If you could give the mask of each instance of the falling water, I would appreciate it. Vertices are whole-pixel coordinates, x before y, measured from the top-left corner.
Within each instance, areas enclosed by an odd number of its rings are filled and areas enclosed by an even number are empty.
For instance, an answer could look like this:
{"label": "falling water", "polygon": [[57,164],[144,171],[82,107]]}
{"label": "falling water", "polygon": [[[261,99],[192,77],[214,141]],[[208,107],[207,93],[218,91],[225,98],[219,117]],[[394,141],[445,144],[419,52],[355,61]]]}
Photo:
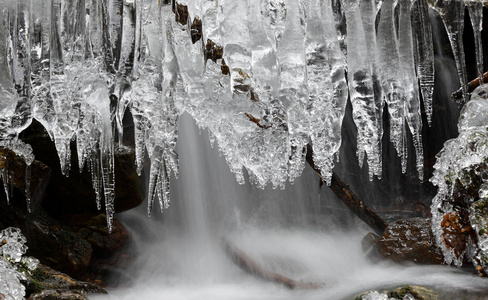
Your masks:
{"label": "falling water", "polygon": [[[351,299],[357,294],[372,288],[385,288],[397,285],[410,284],[441,287],[450,293],[467,289],[472,291],[481,290],[485,285],[485,281],[460,270],[444,266],[426,267],[407,265],[402,266],[387,262],[373,263],[361,249],[361,240],[367,232],[367,228],[356,220],[334,197],[327,189],[319,189],[318,178],[309,167],[294,185],[288,185],[285,190],[258,189],[248,184],[243,186],[236,183],[223,157],[219,156],[217,149],[211,148],[204,130],[200,135],[194,121],[185,113],[180,120],[181,137],[177,143],[181,159],[180,177],[172,183],[172,198],[176,201],[163,215],[155,214],[149,221],[142,212],[130,212],[120,217],[131,227],[136,251],[136,259],[128,270],[124,271],[125,277],[120,287],[109,291],[108,295],[90,296],[94,299],[244,299]],[[318,288],[310,290],[302,289],[291,290],[283,285],[263,280],[245,272],[235,265],[225,250],[223,239],[227,240],[265,267],[292,279],[317,284]]]}

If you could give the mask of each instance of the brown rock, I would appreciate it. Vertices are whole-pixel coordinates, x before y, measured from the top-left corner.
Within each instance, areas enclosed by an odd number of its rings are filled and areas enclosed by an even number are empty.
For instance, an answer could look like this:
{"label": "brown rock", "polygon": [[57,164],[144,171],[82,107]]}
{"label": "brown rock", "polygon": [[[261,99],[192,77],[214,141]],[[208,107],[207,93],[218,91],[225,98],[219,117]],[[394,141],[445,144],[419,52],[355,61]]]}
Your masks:
{"label": "brown rock", "polygon": [[66,230],[60,226],[43,224],[38,221],[33,221],[29,227],[29,234],[28,238],[29,254],[39,259],[44,264],[50,265],[63,272],[68,273],[75,277],[81,278],[86,271],[90,263],[91,257],[93,250],[91,246],[88,242],[72,232]]}
{"label": "brown rock", "polygon": [[389,225],[381,238],[377,243],[379,252],[382,257],[392,259],[393,261],[400,262],[410,261],[422,264],[442,264],[444,260],[440,250],[436,246],[431,230],[430,219],[418,218],[411,218],[413,219],[400,220]]}
{"label": "brown rock", "polygon": [[26,287],[26,296],[30,299],[48,299],[52,300],[63,299],[69,300],[70,299],[85,299],[84,295],[88,293],[106,293],[106,291],[94,284],[76,280],[65,274],[41,264],[39,264],[37,268],[29,274],[27,274],[27,279],[25,283]]}

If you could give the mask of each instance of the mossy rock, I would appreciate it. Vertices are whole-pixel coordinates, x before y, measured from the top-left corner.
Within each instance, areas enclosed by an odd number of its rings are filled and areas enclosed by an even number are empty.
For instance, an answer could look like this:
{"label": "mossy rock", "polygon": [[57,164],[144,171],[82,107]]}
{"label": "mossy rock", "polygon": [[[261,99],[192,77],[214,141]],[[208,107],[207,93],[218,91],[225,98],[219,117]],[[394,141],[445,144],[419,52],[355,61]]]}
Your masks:
{"label": "mossy rock", "polygon": [[473,259],[473,263],[475,264],[477,270],[481,276],[486,276],[488,273],[488,198],[484,198],[480,200],[475,202],[471,205],[470,212],[470,219],[471,225],[475,232],[477,240],[478,250]]}
{"label": "mossy rock", "polygon": [[36,270],[30,272],[25,269],[20,270],[26,275],[27,280],[23,283],[26,287],[26,298],[31,299],[85,299],[84,295],[91,293],[106,293],[106,291],[94,284],[76,280],[65,274],[50,268],[44,265],[39,264]]}

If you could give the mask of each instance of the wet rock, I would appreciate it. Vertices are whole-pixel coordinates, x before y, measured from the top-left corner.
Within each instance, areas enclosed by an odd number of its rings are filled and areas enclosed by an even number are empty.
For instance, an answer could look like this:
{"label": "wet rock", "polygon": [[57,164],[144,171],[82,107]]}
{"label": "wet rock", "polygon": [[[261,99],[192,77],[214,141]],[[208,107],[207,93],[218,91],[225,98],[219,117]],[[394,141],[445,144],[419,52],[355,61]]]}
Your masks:
{"label": "wet rock", "polygon": [[369,291],[358,296],[354,300],[371,300],[375,299],[388,300],[395,300],[399,299],[410,300],[439,300],[438,294],[434,290],[421,286],[415,286],[405,285],[391,290],[381,291],[383,292],[375,291]]}
{"label": "wet rock", "polygon": [[[27,129],[22,132],[21,137],[23,141],[31,145],[36,159],[48,166],[52,171],[51,179],[46,188],[45,198],[42,205],[51,215],[59,219],[65,214],[73,214],[90,213],[97,216],[100,212],[96,205],[96,196],[93,188],[91,175],[86,166],[80,173],[79,169],[75,141],[71,145],[71,170],[68,177],[64,176],[61,172],[58,155],[54,144],[43,127],[38,122],[34,121]],[[116,212],[122,212],[138,206],[144,201],[144,178],[140,179],[136,172],[135,159],[135,152],[133,148],[122,146],[116,148],[115,155],[115,208]],[[103,203],[102,204],[102,211],[104,210]]]}
{"label": "wet rock", "polygon": [[84,297],[81,293],[77,291],[65,290],[46,290],[32,295],[28,298],[26,299],[31,300],[84,300],[88,299]]}
{"label": "wet rock", "polygon": [[81,215],[74,215],[69,217],[70,222],[66,221],[65,224],[80,237],[88,242],[91,246],[93,250],[89,267],[83,279],[103,285],[117,284],[117,276],[112,276],[114,269],[122,269],[128,265],[130,256],[123,251],[130,241],[130,237],[129,233],[122,223],[115,219],[114,220],[112,233],[108,233],[106,225],[106,217],[104,213],[94,217],[88,217]]}
{"label": "wet rock", "polygon": [[444,260],[443,256],[435,244],[434,238],[431,230],[430,219],[420,218],[411,218],[413,219],[400,220],[389,225],[381,238],[376,242],[378,251],[381,256],[392,260],[396,262],[403,262],[408,261],[423,264],[442,264]]}
{"label": "wet rock", "polygon": [[370,232],[362,239],[361,244],[361,245],[363,252],[367,254],[369,258],[375,261],[380,257],[377,244],[381,237],[375,234]]}
{"label": "wet rock", "polygon": [[38,160],[34,160],[30,166],[30,170],[31,174],[30,179],[30,188],[26,191],[26,175],[27,165],[24,159],[13,151],[4,147],[0,147],[0,171],[5,170],[9,179],[8,183],[11,187],[15,188],[25,196],[26,196],[26,192],[28,192],[32,198],[32,202],[36,203],[40,201],[43,195],[51,174],[50,168],[45,164]]}
{"label": "wet rock", "polygon": [[480,276],[487,276],[488,272],[488,198],[484,198],[472,204],[470,211],[470,219],[477,242],[479,247],[474,254],[473,262]]}
{"label": "wet rock", "polygon": [[74,233],[66,230],[61,226],[45,225],[38,221],[34,221],[29,225],[28,232],[30,233],[28,237],[30,254],[40,259],[41,262],[55,267],[59,270],[70,274],[79,278],[85,273],[90,263],[93,250],[90,244],[85,240]]}
{"label": "wet rock", "polygon": [[33,272],[25,272],[27,279],[25,282],[27,299],[48,299],[53,300],[64,299],[68,300],[71,299],[85,299],[85,295],[89,293],[106,293],[106,291],[94,284],[88,282],[78,281],[65,274],[50,268],[44,265],[40,264]]}

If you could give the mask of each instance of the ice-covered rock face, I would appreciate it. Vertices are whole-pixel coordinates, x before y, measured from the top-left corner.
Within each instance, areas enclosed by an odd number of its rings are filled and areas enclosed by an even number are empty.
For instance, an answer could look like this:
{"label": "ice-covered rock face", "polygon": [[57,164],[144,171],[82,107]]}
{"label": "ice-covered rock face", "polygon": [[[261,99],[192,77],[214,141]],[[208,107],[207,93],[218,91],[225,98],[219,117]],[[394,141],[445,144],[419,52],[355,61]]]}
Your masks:
{"label": "ice-covered rock face", "polygon": [[[270,183],[273,187],[283,187],[300,175],[305,163],[306,145],[311,142],[314,153],[314,162],[328,183],[341,141],[341,129],[347,98],[351,100],[358,141],[357,155],[360,162],[367,161],[371,176],[381,176],[381,143],[384,106],[388,104],[392,141],[406,171],[406,130],[411,132],[415,146],[418,172],[422,179],[423,160],[421,132],[420,99],[422,95],[429,122],[431,118],[434,71],[432,37],[427,0],[374,1],[345,0],[341,2],[328,0],[260,0],[238,1],[197,0],[175,1],[145,0],[1,0],[0,12],[0,140],[16,141],[19,133],[35,119],[43,125],[54,141],[63,173],[69,175],[71,158],[70,143],[75,140],[80,169],[86,165],[91,171],[98,202],[105,200],[110,231],[114,204],[114,144],[121,139],[123,132],[122,119],[127,108],[132,114],[135,128],[136,162],[140,173],[146,152],[150,158],[149,211],[157,197],[162,210],[169,205],[169,175],[178,171],[178,158],[175,150],[178,116],[185,111],[189,112],[201,128],[209,129],[212,141],[218,145],[239,182],[244,182],[244,168],[252,181],[261,187]],[[464,1],[437,1],[434,5],[449,27],[455,55],[462,56],[462,30],[460,10]],[[459,74],[464,75],[464,66],[458,62]],[[479,15],[479,6],[470,9]],[[376,33],[375,20],[379,20]]]}
{"label": "ice-covered rock face", "polygon": [[26,279],[24,274],[18,270],[19,265],[30,271],[34,271],[39,263],[37,259],[30,257],[23,257],[23,256],[27,250],[26,239],[18,228],[10,227],[0,231],[0,295],[3,295],[5,300],[17,300],[24,299],[25,293],[25,287],[19,282]]}
{"label": "ice-covered rock face", "polygon": [[431,207],[433,217],[432,222],[433,231],[436,236],[438,246],[443,250],[446,263],[454,263],[459,266],[463,264],[463,259],[467,259],[473,262],[481,273],[488,274],[487,219],[486,202],[488,198],[488,85],[486,84],[477,88],[472,94],[472,98],[463,108],[458,124],[459,136],[446,142],[443,149],[438,155],[433,178],[430,180],[440,188]]}

